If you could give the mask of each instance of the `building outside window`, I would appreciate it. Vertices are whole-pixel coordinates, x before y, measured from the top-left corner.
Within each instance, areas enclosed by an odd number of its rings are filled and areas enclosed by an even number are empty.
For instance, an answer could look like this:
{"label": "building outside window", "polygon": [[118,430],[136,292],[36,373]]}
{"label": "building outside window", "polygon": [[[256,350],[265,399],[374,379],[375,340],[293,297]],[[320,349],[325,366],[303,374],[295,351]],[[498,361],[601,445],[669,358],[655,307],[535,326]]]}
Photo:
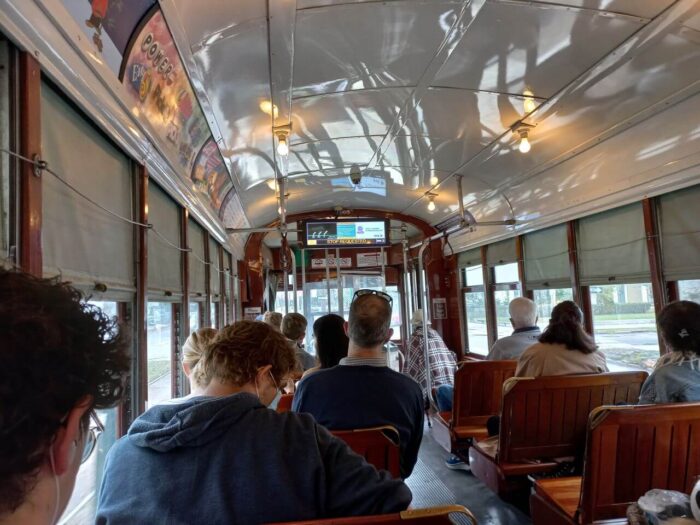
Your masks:
{"label": "building outside window", "polygon": [[464,288],[463,299],[464,301],[465,321],[467,344],[469,352],[485,355],[489,352],[488,338],[486,321],[485,294],[483,279],[483,267],[479,265],[462,269],[462,277]]}
{"label": "building outside window", "polygon": [[515,298],[521,295],[519,280],[518,267],[517,263],[508,263],[510,264],[499,265],[494,267],[495,285],[494,297],[496,309],[497,325],[497,337],[498,339],[511,335],[514,330],[510,321],[509,306],[510,302]]}
{"label": "building outside window", "polygon": [[539,289],[533,291],[534,301],[537,307],[538,317],[537,324],[543,332],[548,325],[551,317],[551,310],[559,303],[568,300],[573,301],[573,293],[571,288],[553,288],[551,289]]}
{"label": "building outside window", "polygon": [[171,384],[172,365],[171,361],[172,345],[172,303],[158,302],[148,302],[147,319],[147,358],[148,380],[148,407],[153,406],[161,402],[168,400],[172,397]]}

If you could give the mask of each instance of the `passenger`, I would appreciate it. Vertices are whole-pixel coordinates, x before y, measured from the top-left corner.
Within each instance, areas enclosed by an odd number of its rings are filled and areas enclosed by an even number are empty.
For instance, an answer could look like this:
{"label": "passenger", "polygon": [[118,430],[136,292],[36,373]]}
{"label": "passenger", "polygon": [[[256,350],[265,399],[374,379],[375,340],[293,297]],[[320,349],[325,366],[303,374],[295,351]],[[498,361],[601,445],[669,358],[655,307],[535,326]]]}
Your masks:
{"label": "passenger", "polygon": [[124,378],[130,363],[124,333],[99,308],[81,302],[80,292],[55,280],[44,280],[22,273],[0,269],[0,393],[0,524],[56,524],[68,504],[80,465],[94,450],[100,426],[94,410],[116,406],[122,396]]}
{"label": "passenger", "polygon": [[424,410],[423,397],[420,387],[415,381],[389,368],[383,345],[391,339],[393,331],[390,327],[392,308],[390,295],[372,290],[357,290],[350,307],[349,320],[345,325],[350,342],[348,356],[342,359],[338,366],[311,374],[299,382],[292,409],[296,412],[307,412],[313,415],[319,423],[333,430],[346,430],[388,425],[394,426],[399,431],[401,456],[401,473],[404,478],[409,476],[416,462],[423,431]]}
{"label": "passenger", "polygon": [[298,363],[297,370],[297,377],[301,376],[303,372],[314,367],[316,363],[314,356],[306,352],[303,345],[306,334],[307,322],[306,318],[302,314],[296,313],[287,313],[282,320],[282,332],[292,344],[295,350]]}
{"label": "passenger", "polygon": [[281,333],[282,327],[283,315],[278,312],[272,312],[268,311],[264,313],[262,320],[265,323],[271,326]]}
{"label": "passenger", "polygon": [[108,454],[98,504],[96,524],[209,523],[261,523],[395,512],[406,508],[411,499],[410,491],[403,483],[369,465],[342,442],[317,425],[310,416],[291,413],[280,414],[266,408],[276,395],[279,385],[296,365],[294,353],[282,335],[266,324],[252,321],[240,321],[222,329],[214,342],[205,349],[201,364],[206,384],[202,395],[180,404],[155,406],[139,417]]}
{"label": "passenger", "polygon": [[528,347],[538,342],[541,333],[540,328],[536,325],[538,317],[536,304],[530,299],[523,297],[517,297],[510,302],[509,306],[510,322],[514,329],[513,333],[509,336],[497,340],[491,348],[486,360],[517,360]]}
{"label": "passenger", "polygon": [[[438,406],[440,411],[451,411],[454,375],[457,365],[455,355],[452,351],[448,349],[439,333],[428,325],[427,333],[429,358],[431,370],[431,380],[433,387],[437,388]],[[405,373],[421,385],[424,396],[427,400],[426,371],[424,347],[423,314],[421,309],[417,309],[412,316],[411,324],[413,328],[413,333],[409,342],[406,358]]]}
{"label": "passenger", "polygon": [[608,371],[604,354],[598,350],[593,338],[583,328],[583,315],[579,307],[572,301],[564,301],[554,306],[548,326],[539,338],[539,342],[529,347],[521,356],[518,362],[515,375],[519,377],[531,377],[599,373]]}
{"label": "passenger", "polygon": [[183,347],[183,352],[182,365],[183,371],[189,380],[190,386],[190,395],[199,395],[203,389],[201,368],[197,366],[207,345],[211,343],[218,333],[218,330],[206,327],[193,332],[187,339]]}
{"label": "passenger", "polygon": [[659,315],[658,324],[662,337],[668,348],[669,352],[663,355],[657,362],[654,370],[642,386],[639,404],[685,402],[700,402],[700,305],[690,301],[677,301],[666,306]]}
{"label": "passenger", "polygon": [[339,364],[340,360],[347,356],[349,341],[344,328],[345,321],[342,317],[336,314],[329,314],[320,317],[313,323],[313,329],[318,365],[304,372],[303,378],[320,369],[324,369],[331,368]]}

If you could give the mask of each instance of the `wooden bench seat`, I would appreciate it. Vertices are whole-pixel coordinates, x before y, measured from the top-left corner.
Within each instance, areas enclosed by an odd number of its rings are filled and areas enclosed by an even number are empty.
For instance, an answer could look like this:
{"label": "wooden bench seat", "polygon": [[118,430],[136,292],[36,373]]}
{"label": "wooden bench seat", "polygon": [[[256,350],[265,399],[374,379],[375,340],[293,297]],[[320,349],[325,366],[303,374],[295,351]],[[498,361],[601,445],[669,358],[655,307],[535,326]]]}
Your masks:
{"label": "wooden bench seat", "polygon": [[613,403],[637,403],[642,383],[647,376],[646,372],[625,372],[620,373],[530,378],[510,378],[504,385],[499,438],[479,442],[469,451],[472,473],[495,492],[505,499],[515,500],[526,494],[528,488],[527,475],[555,470],[561,462],[568,461],[580,464],[583,457],[587,421],[591,410],[604,404]]}
{"label": "wooden bench seat", "polygon": [[530,506],[534,525],[587,525],[595,521],[624,517],[627,507],[652,488],[675,490],[688,493],[692,487],[695,476],[700,475],[700,404],[690,404],[600,407],[591,412],[588,424],[583,477],[536,480],[530,499]]}
{"label": "wooden bench seat", "polygon": [[490,417],[499,413],[503,383],[514,375],[517,361],[498,361],[468,360],[461,363],[455,374],[453,408],[451,412],[431,413],[431,432],[436,441],[449,452],[456,453],[469,447],[471,443],[488,437],[486,422]]}
{"label": "wooden bench seat", "polygon": [[371,428],[340,431],[330,431],[333,435],[345,441],[352,450],[378,469],[388,471],[396,478],[401,478],[400,463],[399,432],[392,426],[381,426]]}
{"label": "wooden bench seat", "polygon": [[[402,524],[408,521],[417,525],[450,525],[454,523],[451,516],[459,516],[468,518],[471,525],[477,525],[477,521],[473,514],[466,508],[460,505],[448,505],[444,506],[409,510],[398,513],[382,515],[334,518],[277,523],[276,525],[357,525],[380,523],[385,525]],[[459,523],[464,523],[461,519]]]}

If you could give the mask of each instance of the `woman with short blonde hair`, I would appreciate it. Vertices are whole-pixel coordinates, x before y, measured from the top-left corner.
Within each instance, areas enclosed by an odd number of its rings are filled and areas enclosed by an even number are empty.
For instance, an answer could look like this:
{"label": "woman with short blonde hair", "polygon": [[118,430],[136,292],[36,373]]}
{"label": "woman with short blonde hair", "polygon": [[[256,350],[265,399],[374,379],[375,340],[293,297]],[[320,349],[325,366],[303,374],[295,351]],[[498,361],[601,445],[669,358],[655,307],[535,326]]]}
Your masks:
{"label": "woman with short blonde hair", "polygon": [[187,339],[183,346],[182,368],[190,383],[190,390],[191,394],[199,394],[204,385],[200,382],[202,381],[202,373],[200,367],[198,366],[206,346],[212,342],[219,332],[215,329],[205,327],[193,332]]}

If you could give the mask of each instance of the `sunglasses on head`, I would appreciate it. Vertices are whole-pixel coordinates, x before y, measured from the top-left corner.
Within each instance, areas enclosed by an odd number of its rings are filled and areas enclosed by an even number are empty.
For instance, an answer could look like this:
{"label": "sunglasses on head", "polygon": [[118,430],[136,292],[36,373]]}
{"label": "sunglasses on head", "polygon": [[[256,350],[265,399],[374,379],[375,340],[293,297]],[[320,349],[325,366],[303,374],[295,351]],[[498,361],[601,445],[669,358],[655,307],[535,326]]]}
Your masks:
{"label": "sunglasses on head", "polygon": [[388,294],[384,292],[372,289],[360,289],[355,292],[352,301],[353,302],[359,297],[367,295],[375,295],[385,300],[393,307],[393,301],[392,297]]}

